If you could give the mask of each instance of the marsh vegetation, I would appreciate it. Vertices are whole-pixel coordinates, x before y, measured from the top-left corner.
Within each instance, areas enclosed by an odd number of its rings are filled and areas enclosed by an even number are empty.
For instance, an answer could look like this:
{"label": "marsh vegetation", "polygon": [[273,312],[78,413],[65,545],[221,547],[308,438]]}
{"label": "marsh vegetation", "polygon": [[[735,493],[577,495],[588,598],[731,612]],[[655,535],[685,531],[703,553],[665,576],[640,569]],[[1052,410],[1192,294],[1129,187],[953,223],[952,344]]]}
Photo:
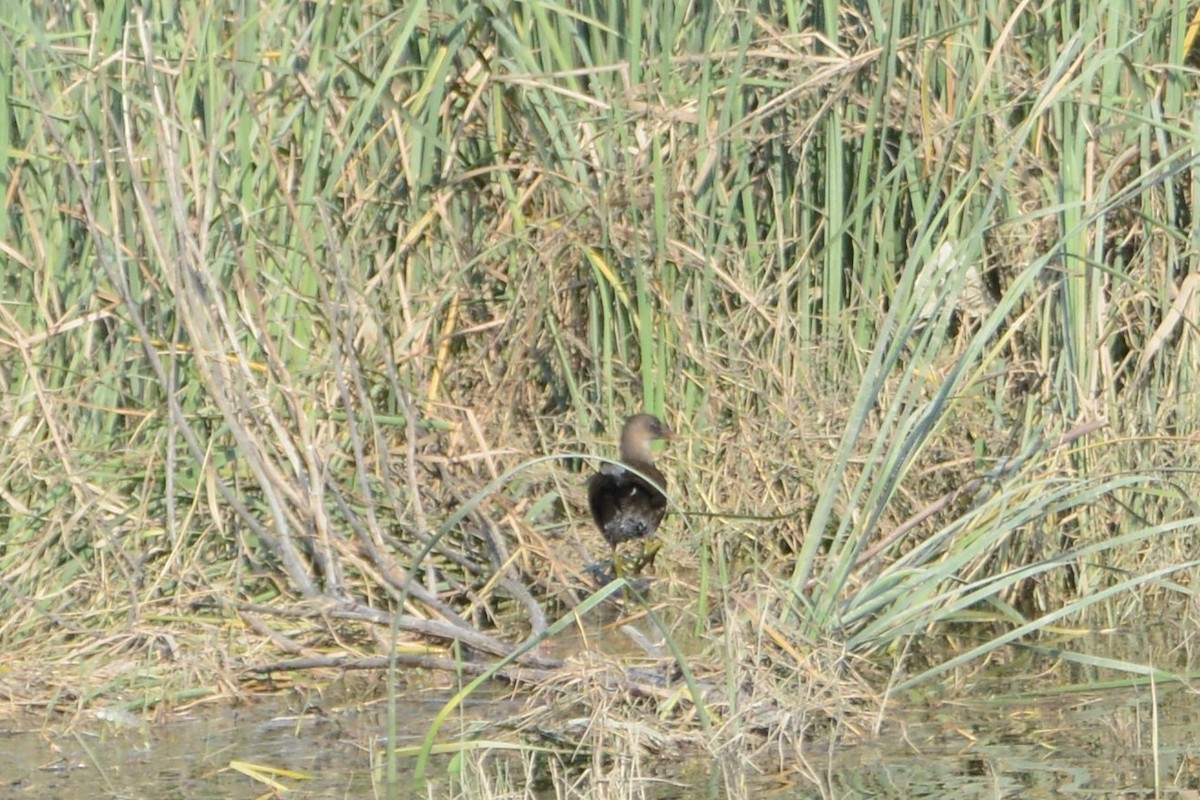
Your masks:
{"label": "marsh vegetation", "polygon": [[[693,752],[786,763],[810,740],[871,737],[896,703],[972,693],[987,670],[1039,653],[1028,679],[1085,688],[1189,675],[1197,552],[1198,311],[1194,35],[1185,5],[1168,3],[548,4],[545,3],[33,4],[0,26],[0,260],[0,697],[70,711],[116,703],[142,711],[258,691],[347,669],[378,669],[399,694],[416,668],[453,677],[456,696],[431,720],[418,774],[436,743],[496,740],[594,753]],[[642,409],[659,415],[680,437],[658,460],[671,491],[652,585],[643,593],[621,579],[599,588],[587,568],[608,550],[588,518],[585,481],[614,450],[622,419]],[[536,703],[485,733],[455,724],[454,705],[480,682],[499,679]],[[1069,632],[1124,629],[1163,623],[1162,651],[1101,655]],[[614,630],[630,647],[600,646]]]}

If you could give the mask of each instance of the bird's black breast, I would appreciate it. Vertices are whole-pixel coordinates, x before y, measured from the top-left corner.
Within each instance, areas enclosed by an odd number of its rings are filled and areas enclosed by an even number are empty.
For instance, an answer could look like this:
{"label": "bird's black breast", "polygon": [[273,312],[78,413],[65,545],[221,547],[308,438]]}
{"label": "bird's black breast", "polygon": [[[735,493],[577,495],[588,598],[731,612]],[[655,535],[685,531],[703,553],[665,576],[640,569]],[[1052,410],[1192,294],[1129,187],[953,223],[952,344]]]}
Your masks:
{"label": "bird's black breast", "polygon": [[[589,505],[594,521],[609,544],[614,547],[625,541],[648,537],[656,531],[665,513],[668,499],[660,490],[629,469],[606,464],[603,470],[592,477],[588,484]],[[665,486],[665,478],[659,470],[650,464],[630,464],[633,468],[644,474],[660,486]]]}

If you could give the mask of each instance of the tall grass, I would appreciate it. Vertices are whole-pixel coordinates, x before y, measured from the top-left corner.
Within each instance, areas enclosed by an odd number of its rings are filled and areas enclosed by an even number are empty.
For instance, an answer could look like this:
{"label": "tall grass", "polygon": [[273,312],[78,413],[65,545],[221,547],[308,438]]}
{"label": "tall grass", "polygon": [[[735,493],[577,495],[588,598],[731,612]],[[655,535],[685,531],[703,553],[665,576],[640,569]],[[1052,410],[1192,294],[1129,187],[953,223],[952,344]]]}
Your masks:
{"label": "tall grass", "polygon": [[[38,2],[0,23],[0,172],[6,179],[1,313],[0,640],[7,652],[61,667],[82,658],[79,640],[110,633],[95,654],[154,658],[160,637],[185,636],[246,657],[268,642],[281,653],[308,654],[315,646],[298,620],[323,624],[319,647],[339,657],[369,656],[392,624],[410,646],[455,643],[502,658],[559,622],[591,592],[582,566],[605,553],[581,511],[581,456],[607,455],[622,416],[646,407],[686,435],[665,457],[673,506],[663,583],[692,588],[694,629],[714,643],[715,695],[690,700],[734,722],[722,735],[802,729],[813,721],[785,710],[884,690],[952,680],[957,666],[1034,638],[1051,622],[1134,624],[1149,603],[1181,598],[1192,576],[1196,487],[1194,134],[1186,6],[1150,3],[682,6],[651,0],[633,4],[454,3],[62,6]],[[940,656],[936,636],[969,625],[982,644]],[[412,663],[454,665],[453,651],[411,654]],[[526,668],[554,671],[562,662],[523,656]],[[339,624],[367,634],[350,648]]]}

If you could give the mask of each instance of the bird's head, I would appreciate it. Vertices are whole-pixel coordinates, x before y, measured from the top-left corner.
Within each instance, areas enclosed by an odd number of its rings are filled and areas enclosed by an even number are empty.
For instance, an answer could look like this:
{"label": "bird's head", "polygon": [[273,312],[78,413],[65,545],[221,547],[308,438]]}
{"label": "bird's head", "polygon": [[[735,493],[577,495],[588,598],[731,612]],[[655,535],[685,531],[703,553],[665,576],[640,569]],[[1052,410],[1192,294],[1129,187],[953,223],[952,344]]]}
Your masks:
{"label": "bird's head", "polygon": [[668,440],[674,438],[675,434],[655,416],[645,413],[639,413],[627,419],[622,431],[620,448],[622,460],[652,463],[653,459],[651,445],[654,440]]}

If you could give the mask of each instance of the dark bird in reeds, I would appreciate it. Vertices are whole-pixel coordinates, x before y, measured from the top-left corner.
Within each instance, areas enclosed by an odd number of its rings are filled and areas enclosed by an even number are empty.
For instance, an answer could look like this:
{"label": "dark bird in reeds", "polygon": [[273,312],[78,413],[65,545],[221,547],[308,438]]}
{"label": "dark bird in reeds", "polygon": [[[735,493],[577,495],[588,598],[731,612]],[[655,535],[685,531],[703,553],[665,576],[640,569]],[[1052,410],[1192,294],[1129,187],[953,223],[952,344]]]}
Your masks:
{"label": "dark bird in reeds", "polygon": [[673,432],[652,414],[640,413],[629,418],[623,427],[620,444],[620,465],[606,462],[588,481],[588,500],[593,519],[604,538],[613,549],[613,573],[620,577],[625,570],[617,550],[624,542],[641,541],[641,551],[632,568],[635,574],[652,561],[661,544],[657,542],[647,548],[646,540],[655,534],[666,512],[665,477],[655,465],[651,444],[656,440],[673,438]]}

